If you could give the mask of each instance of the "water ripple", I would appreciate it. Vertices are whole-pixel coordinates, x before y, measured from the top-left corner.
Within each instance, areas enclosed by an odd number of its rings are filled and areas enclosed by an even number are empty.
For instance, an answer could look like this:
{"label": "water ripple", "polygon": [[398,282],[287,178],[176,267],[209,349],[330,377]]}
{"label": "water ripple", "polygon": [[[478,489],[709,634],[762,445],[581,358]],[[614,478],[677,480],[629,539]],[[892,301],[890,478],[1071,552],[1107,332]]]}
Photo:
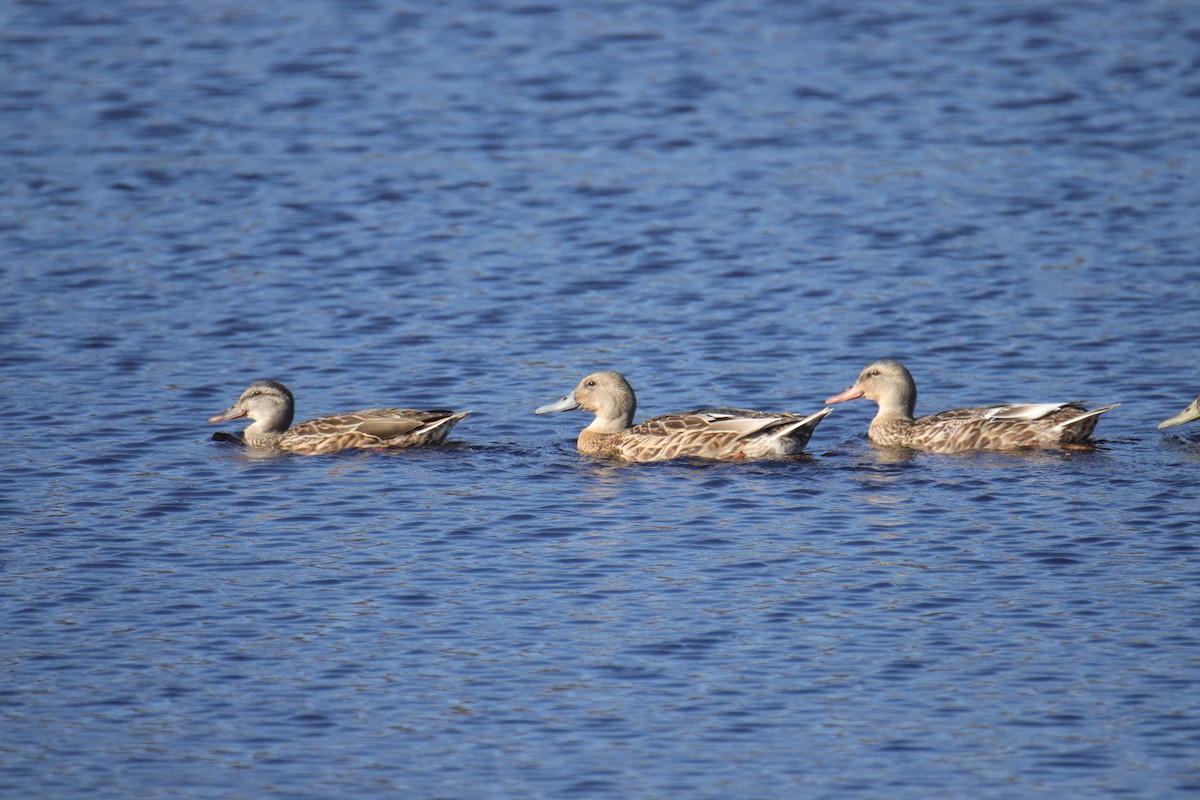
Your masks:
{"label": "water ripple", "polygon": [[[342,795],[664,797],[922,796],[1192,796],[1197,638],[1188,615],[1196,582],[1196,434],[1160,435],[1154,426],[1196,395],[1195,224],[1194,24],[1176,3],[1005,8],[675,2],[640,6],[620,1],[565,9],[542,3],[449,4],[434,14],[371,3],[216,4],[191,9],[22,3],[5,19],[0,216],[0,379],[8,401],[0,601],[18,622],[5,637],[6,789],[59,796]],[[641,416],[722,404],[812,413],[873,357],[903,358],[920,382],[920,411],[1025,399],[1123,402],[1102,424],[1095,452],[937,455],[880,451],[867,444],[868,405],[838,405],[801,458],[751,464],[601,464],[573,450],[584,415],[532,416],[591,367],[624,370],[638,389]],[[291,385],[303,417],[379,404],[471,409],[445,448],[307,458],[250,454],[203,423],[250,381],[267,375]]]}

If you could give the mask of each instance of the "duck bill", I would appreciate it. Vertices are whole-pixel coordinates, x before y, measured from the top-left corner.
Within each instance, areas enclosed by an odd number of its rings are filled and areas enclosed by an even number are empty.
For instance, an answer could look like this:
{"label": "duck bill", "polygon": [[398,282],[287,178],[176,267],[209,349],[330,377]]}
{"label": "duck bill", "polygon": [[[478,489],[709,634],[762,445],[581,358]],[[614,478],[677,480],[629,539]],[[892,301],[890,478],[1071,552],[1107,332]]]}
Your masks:
{"label": "duck bill", "polygon": [[1200,419],[1200,399],[1190,405],[1184,410],[1178,414],[1162,422],[1158,426],[1159,430],[1179,425],[1193,420]]}
{"label": "duck bill", "polygon": [[832,396],[825,400],[825,405],[830,405],[864,397],[864,391],[855,384],[838,394]]}
{"label": "duck bill", "polygon": [[208,419],[208,423],[216,423],[239,418],[244,417],[248,414],[239,404],[235,404],[223,412]]}
{"label": "duck bill", "polygon": [[535,414],[547,414],[578,409],[579,407],[572,392],[555,402],[539,407],[535,410]]}

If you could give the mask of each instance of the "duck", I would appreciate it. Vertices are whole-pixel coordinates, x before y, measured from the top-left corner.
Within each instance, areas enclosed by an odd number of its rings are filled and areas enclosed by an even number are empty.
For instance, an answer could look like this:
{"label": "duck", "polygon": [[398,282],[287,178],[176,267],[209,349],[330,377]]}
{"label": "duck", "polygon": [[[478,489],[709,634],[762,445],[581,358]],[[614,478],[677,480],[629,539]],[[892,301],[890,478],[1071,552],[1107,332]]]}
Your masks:
{"label": "duck", "polygon": [[630,384],[620,372],[603,370],[590,373],[569,393],[557,401],[537,408],[534,413],[541,415],[573,410],[589,411],[595,415],[594,421],[581,431],[577,440],[578,452],[632,462],[652,462],[683,458],[718,460],[754,459],[794,455],[803,451],[818,423],[833,410],[826,408],[807,416],[736,409],[704,409],[655,417],[633,425],[637,399]]}
{"label": "duck", "polygon": [[468,416],[468,412],[457,413],[446,410],[419,410],[395,408],[379,408],[321,417],[291,425],[294,415],[294,396],[287,387],[275,380],[260,380],[247,387],[231,407],[208,419],[209,424],[247,417],[254,422],[243,431],[242,442],[249,447],[306,455],[327,454],[353,448],[376,449],[414,447],[442,442],[458,422]]}
{"label": "duck", "polygon": [[1089,410],[1081,402],[1012,404],[959,408],[917,418],[913,416],[917,395],[916,385],[908,369],[896,360],[884,359],[867,364],[851,387],[825,400],[828,406],[864,397],[878,404],[878,411],[868,430],[869,441],[884,447],[900,447],[942,453],[950,453],[975,450],[1004,450],[1039,447],[1068,448],[1086,446],[1101,414],[1120,406],[1115,404]]}
{"label": "duck", "polygon": [[1186,423],[1200,418],[1200,397],[1199,397],[1182,411],[1159,424],[1157,429],[1164,429]]}

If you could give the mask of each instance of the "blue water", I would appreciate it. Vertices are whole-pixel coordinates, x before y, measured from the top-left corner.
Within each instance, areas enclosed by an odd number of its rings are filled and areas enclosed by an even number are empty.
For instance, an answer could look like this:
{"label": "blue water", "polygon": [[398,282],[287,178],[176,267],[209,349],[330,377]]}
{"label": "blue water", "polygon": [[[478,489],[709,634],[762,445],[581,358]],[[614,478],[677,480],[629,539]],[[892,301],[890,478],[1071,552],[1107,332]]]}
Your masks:
{"label": "blue water", "polygon": [[[330,2],[295,0],[181,3],[60,1],[0,4],[0,395],[6,410],[1,465],[0,795],[17,798],[929,798],[1186,798],[1200,795],[1200,431],[1154,428],[1200,393],[1200,16],[1195,3],[705,2]],[[638,392],[641,417],[713,404],[811,413],[876,357],[903,359],[919,381],[921,411],[1008,400],[1122,402],[1101,420],[1095,452],[943,456],[881,452],[865,441],[870,405],[843,404],[819,426],[804,458],[751,464],[609,465],[573,452],[583,415],[532,416],[593,368],[621,369]],[[472,410],[445,447],[390,453],[258,458],[212,440],[206,420],[264,376],[291,386],[301,418],[381,404]]]}

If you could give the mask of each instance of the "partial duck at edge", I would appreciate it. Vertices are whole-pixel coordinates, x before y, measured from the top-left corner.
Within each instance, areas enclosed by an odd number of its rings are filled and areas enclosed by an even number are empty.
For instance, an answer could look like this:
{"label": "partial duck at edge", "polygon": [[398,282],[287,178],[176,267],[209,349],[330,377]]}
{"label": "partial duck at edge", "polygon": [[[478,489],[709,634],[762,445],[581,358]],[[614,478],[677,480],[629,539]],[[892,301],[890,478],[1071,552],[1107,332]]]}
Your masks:
{"label": "partial duck at edge", "polygon": [[1182,411],[1159,424],[1158,428],[1163,429],[1183,424],[1200,418],[1200,398],[1199,397]]}

